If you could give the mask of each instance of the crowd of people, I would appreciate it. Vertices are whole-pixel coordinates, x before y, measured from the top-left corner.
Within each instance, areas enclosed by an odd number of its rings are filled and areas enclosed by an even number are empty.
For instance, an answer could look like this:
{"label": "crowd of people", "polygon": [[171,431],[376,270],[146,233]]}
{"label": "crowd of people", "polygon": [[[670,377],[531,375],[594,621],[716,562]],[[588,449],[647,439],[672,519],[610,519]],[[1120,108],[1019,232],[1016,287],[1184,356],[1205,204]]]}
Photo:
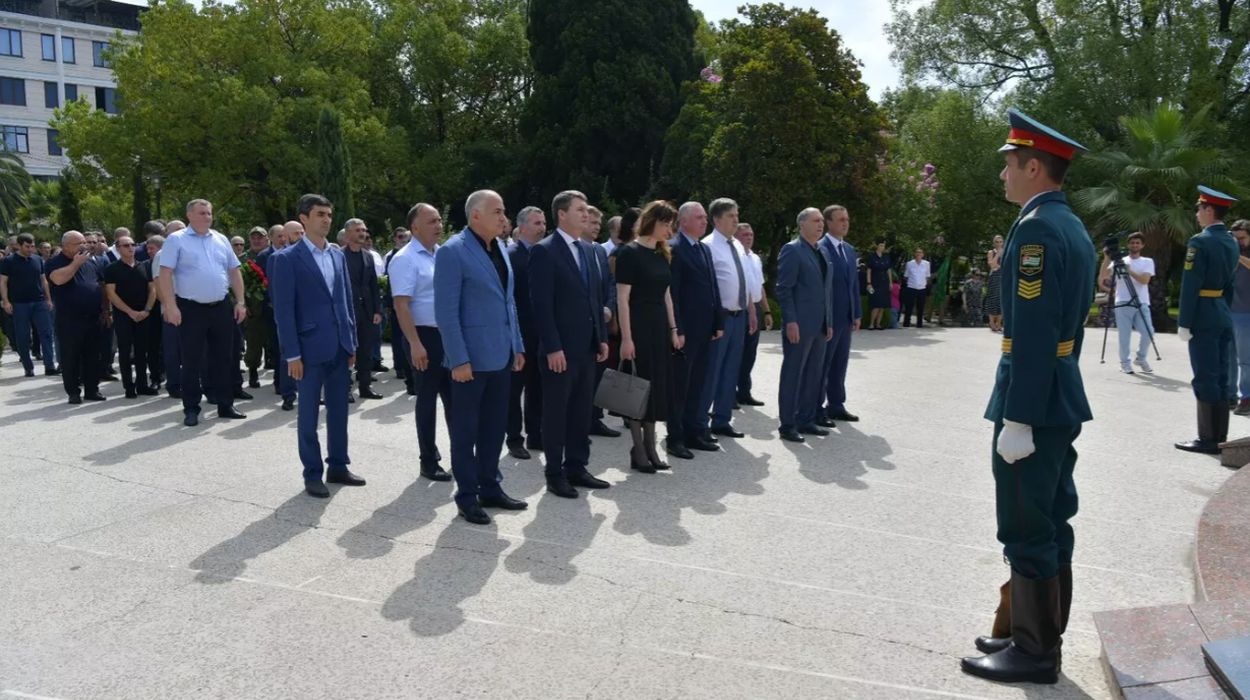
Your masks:
{"label": "crowd of people", "polygon": [[[383,397],[373,389],[374,373],[390,371],[382,361],[382,340],[389,328],[395,370],[414,400],[421,476],[456,481],[459,512],[471,522],[490,522],[482,507],[524,508],[504,493],[497,463],[502,450],[524,461],[542,452],[549,491],[574,499],[578,488],[609,488],[590,472],[590,436],[620,436],[595,404],[596,390],[609,366],[649,381],[645,412],[620,416],[632,439],[631,468],[647,474],[670,468],[661,453],[682,459],[720,450],[719,440],[744,437],[732,422],[734,409],[764,405],[751,391],[760,331],[776,323],[765,292],[763,261],[753,250],[754,232],[731,199],[677,206],[659,200],[608,219],[578,191],[558,194],[548,212],[534,205],[520,209],[512,226],[499,194],[484,189],[467,198],[465,230],[446,239],[441,211],[426,202],[412,207],[385,257],[376,250],[365,222],[349,218],[331,239],[334,204],[314,194],[300,199],[297,219],[230,238],[213,229],[213,204],[199,198],[188,203],[183,221],[147,222],[140,244],[127,228],[114,230],[111,243],[99,232],[66,231],[55,249],[23,233],[0,265],[6,329],[29,377],[41,357],[46,374],[60,374],[69,404],[105,400],[100,383],[119,380],[128,399],[165,393],[181,402],[183,424],[197,426],[205,398],[221,420],[247,418],[236,406],[270,369],[283,410],[298,410],[299,448],[308,494],[329,496],[325,483],[365,484],[347,468],[347,403]],[[859,420],[846,410],[845,379],[852,335],[860,323],[859,256],[846,240],[851,218],[843,206],[801,212],[801,237],[784,249],[776,273],[784,358],[778,393],[781,438],[798,443],[827,433],[837,420]],[[451,440],[451,472],[446,471],[435,438],[439,402]],[[327,458],[322,458],[317,426],[321,405],[327,409]],[[666,425],[662,450],[656,424]]]}

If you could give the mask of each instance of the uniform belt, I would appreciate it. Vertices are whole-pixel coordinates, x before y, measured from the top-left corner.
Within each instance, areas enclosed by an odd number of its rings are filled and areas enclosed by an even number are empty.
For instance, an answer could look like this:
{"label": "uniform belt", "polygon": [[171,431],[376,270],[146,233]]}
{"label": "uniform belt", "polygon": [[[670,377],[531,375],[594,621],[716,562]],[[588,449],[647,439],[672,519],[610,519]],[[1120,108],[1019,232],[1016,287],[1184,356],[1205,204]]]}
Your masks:
{"label": "uniform belt", "polygon": [[[1059,342],[1056,349],[1056,357],[1066,357],[1073,354],[1075,345],[1075,340],[1068,340]],[[1002,354],[1011,354],[1012,350],[1012,338],[1002,338]]]}
{"label": "uniform belt", "polygon": [[1221,297],[1225,294],[1223,290],[1215,289],[1199,289],[1199,297],[1212,298],[1216,298]]}
{"label": "uniform belt", "polygon": [[181,303],[185,303],[208,308],[214,308],[228,302],[229,297],[224,297],[216,302],[202,302],[178,296],[176,300]]}

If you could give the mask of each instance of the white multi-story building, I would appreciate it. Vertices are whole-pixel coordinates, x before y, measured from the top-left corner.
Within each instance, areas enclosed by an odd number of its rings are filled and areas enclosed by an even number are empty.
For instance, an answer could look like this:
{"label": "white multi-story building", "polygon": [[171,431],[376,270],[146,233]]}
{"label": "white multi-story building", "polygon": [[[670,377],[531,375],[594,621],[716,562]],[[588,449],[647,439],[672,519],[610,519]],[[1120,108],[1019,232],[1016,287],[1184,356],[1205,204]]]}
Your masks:
{"label": "white multi-story building", "polygon": [[85,100],[96,108],[116,113],[115,79],[104,53],[119,30],[124,36],[137,34],[142,7],[112,0],[0,0],[0,147],[20,154],[30,174],[39,179],[55,177],[69,162],[57,141],[57,133],[48,125],[54,110],[75,99]]}

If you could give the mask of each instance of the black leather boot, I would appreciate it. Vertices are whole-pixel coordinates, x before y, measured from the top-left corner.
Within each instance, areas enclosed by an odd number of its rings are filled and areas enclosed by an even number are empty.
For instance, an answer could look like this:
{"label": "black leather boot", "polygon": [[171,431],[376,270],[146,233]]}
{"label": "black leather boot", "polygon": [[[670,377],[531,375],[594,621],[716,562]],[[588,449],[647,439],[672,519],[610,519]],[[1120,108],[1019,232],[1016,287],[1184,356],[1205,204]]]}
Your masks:
{"label": "black leather boot", "polygon": [[1230,411],[1228,405],[1223,403],[1212,404],[1213,420],[1213,438],[1216,444],[1218,454],[1218,445],[1228,441],[1228,428]]}
{"label": "black leather boot", "polygon": [[1011,643],[1011,616],[1010,579],[1000,587],[1000,602],[996,612],[990,635],[977,637],[975,641],[976,648],[984,654],[992,654],[1006,648]]}
{"label": "black leather boot", "polygon": [[249,368],[248,372],[249,380],[248,384],[249,388],[260,388],[261,386],[258,374],[258,369],[254,368]]}
{"label": "black leather boot", "polygon": [[1060,576],[1047,579],[1029,579],[1013,571],[1010,584],[1011,606],[1012,642],[1005,649],[982,657],[962,659],[961,667],[964,672],[993,681],[1009,683],[1023,682],[1054,684],[1058,679],[1061,618],[1060,591]]}
{"label": "black leather boot", "polygon": [[1197,401],[1197,407],[1198,439],[1184,442],[1176,443],[1175,447],[1180,450],[1205,454],[1218,454],[1219,450],[1215,425],[1217,409],[1223,409],[1224,421],[1227,426],[1227,410],[1223,402],[1213,402]]}

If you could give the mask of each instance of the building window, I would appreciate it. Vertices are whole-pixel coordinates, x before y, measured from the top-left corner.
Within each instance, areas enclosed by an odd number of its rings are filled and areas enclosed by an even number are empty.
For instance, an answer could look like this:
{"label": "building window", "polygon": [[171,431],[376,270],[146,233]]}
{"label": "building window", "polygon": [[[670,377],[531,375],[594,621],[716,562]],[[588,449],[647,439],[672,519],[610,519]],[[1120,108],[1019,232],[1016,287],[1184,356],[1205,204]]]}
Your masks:
{"label": "building window", "polygon": [[54,35],[42,34],[41,41],[42,59],[46,61],[56,61],[56,43]]}
{"label": "building window", "polygon": [[18,57],[23,57],[22,46],[22,38],[21,31],[17,30],[7,29],[0,28],[0,55]]}
{"label": "building window", "polygon": [[106,60],[105,54],[109,48],[109,42],[92,41],[93,53],[93,64],[97,67],[111,67],[110,61]]}
{"label": "building window", "polygon": [[115,88],[110,88],[98,87],[95,89],[96,95],[96,107],[105,111],[110,114],[117,114],[118,112],[116,105],[116,92]]}
{"label": "building window", "polygon": [[12,152],[23,153],[29,153],[28,132],[27,127],[5,125],[0,127],[0,133],[3,137],[3,145],[4,149]]}
{"label": "building window", "polygon": [[51,109],[59,108],[59,88],[57,82],[44,81],[45,97],[45,107]]}
{"label": "building window", "polygon": [[56,156],[60,156],[64,154],[59,144],[59,132],[54,129],[47,129],[47,145],[49,155]]}
{"label": "building window", "polygon": [[22,79],[0,77],[0,104],[22,106],[26,106],[25,81]]}
{"label": "building window", "polygon": [[78,86],[75,84],[65,83],[65,101],[67,104],[78,99]]}
{"label": "building window", "polygon": [[73,37],[62,36],[62,61],[68,64],[72,64],[76,63],[75,45]]}

